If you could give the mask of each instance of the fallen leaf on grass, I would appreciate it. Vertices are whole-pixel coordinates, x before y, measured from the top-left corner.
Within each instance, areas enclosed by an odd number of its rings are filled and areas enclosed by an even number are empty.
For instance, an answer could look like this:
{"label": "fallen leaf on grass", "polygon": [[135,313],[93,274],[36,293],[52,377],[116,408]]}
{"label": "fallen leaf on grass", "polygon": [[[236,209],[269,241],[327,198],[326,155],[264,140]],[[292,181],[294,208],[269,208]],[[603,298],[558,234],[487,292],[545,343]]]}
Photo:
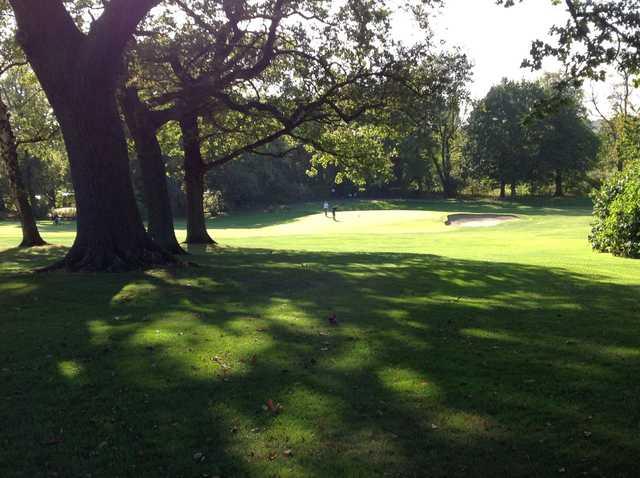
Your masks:
{"label": "fallen leaf on grass", "polygon": [[283,408],[282,407],[279,403],[275,402],[271,399],[268,399],[265,405],[266,405],[268,411],[275,415],[280,413],[281,412]]}
{"label": "fallen leaf on grass", "polygon": [[63,443],[64,439],[61,437],[53,437],[44,442],[44,445],[54,445]]}

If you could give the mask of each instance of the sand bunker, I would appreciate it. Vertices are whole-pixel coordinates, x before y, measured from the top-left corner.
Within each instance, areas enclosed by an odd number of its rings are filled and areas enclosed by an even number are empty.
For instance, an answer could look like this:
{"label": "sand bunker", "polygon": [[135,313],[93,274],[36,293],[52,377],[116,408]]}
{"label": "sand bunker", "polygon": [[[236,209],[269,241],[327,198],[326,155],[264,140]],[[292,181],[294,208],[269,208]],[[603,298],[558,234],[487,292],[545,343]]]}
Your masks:
{"label": "sand bunker", "polygon": [[518,219],[518,216],[505,214],[454,214],[447,216],[445,223],[445,225],[472,227],[485,227],[494,226],[507,221]]}

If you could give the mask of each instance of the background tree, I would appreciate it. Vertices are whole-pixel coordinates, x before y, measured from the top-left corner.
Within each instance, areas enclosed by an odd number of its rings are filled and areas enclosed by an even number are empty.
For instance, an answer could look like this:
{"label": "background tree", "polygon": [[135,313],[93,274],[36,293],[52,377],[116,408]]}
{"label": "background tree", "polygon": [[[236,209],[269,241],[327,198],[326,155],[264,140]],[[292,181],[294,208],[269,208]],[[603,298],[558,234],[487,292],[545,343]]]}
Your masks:
{"label": "background tree", "polygon": [[[634,159],[633,154],[637,149],[640,138],[639,130],[640,124],[638,117],[639,112],[634,100],[635,87],[632,73],[626,70],[619,73],[620,81],[613,86],[611,93],[607,96],[609,113],[605,112],[593,93],[591,99],[592,104],[599,117],[599,127],[602,144],[601,158],[603,162],[602,166],[609,172],[613,170],[622,171],[625,165]],[[605,173],[605,177],[610,175]]]}
{"label": "background tree", "polygon": [[[19,247],[32,247],[46,244],[42,238],[37,227],[30,197],[29,190],[25,185],[18,159],[18,145],[11,120],[6,91],[0,90],[0,155],[5,168],[12,197],[20,219],[22,232],[22,240]],[[12,75],[15,70],[26,62],[13,39],[11,32],[12,23],[7,4],[0,4],[0,47],[2,52],[0,56],[0,79],[5,82],[5,77]]]}
{"label": "background tree", "polygon": [[417,157],[432,162],[445,197],[455,197],[457,179],[453,177],[452,150],[462,124],[461,110],[469,98],[468,85],[471,80],[472,66],[465,54],[455,51],[428,55],[416,66],[410,70],[398,93],[399,99],[390,117],[403,141],[412,137],[410,144],[415,148]]}
{"label": "background tree", "polygon": [[[535,160],[535,168],[543,182],[547,182],[552,176],[555,187],[554,196],[564,196],[564,183],[570,178],[576,181],[585,177],[588,170],[593,166],[598,154],[599,140],[588,119],[587,112],[583,105],[583,95],[578,88],[565,89],[563,93],[564,97],[559,106],[540,118],[538,123],[541,133],[539,137],[538,156]],[[547,82],[545,94],[551,96],[555,95],[552,84]]]}
{"label": "background tree", "polygon": [[519,83],[504,80],[501,84],[492,88],[484,99],[477,103],[470,115],[466,129],[465,164],[470,174],[476,178],[487,177],[499,184],[501,198],[506,197],[506,185],[510,185],[511,196],[515,197],[518,183],[529,178],[533,170],[533,161],[537,153],[538,144],[537,137],[539,131],[529,120],[534,106],[543,96],[543,89],[536,84],[523,81]]}
{"label": "background tree", "polygon": [[[69,189],[68,166],[59,127],[46,98],[32,70],[25,64],[9,70],[0,82],[0,93],[6,100],[7,105],[12,114],[12,126],[15,133],[24,184],[37,217],[45,217],[56,204],[57,191]],[[36,196],[43,198],[38,200]]]}

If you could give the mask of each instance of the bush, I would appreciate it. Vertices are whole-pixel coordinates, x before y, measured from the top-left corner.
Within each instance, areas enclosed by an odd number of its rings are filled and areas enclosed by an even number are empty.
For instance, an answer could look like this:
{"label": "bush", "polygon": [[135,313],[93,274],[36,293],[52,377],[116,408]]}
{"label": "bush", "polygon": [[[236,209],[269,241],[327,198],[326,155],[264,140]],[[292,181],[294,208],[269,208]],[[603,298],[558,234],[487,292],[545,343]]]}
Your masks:
{"label": "bush", "polygon": [[603,184],[602,188],[593,195],[594,203],[594,216],[595,220],[589,239],[594,249],[603,252],[609,252],[615,255],[627,257],[640,258],[640,163],[635,163],[622,172],[614,176]]}
{"label": "bush", "polygon": [[205,213],[210,217],[214,217],[219,215],[223,212],[224,208],[224,203],[221,191],[217,190],[214,191],[208,190],[204,192],[204,209]]}

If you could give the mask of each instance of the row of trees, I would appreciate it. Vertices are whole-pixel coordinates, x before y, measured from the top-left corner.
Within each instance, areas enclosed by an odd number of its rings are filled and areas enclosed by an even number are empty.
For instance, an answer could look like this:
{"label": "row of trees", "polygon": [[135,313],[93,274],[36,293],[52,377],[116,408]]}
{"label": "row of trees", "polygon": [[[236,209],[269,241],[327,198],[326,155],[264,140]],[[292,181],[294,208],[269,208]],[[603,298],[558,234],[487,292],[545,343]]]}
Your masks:
{"label": "row of trees", "polygon": [[[509,185],[511,196],[515,196],[518,183],[527,183],[534,191],[552,181],[555,186],[554,196],[563,196],[565,182],[569,179],[575,182],[584,179],[598,157],[599,139],[589,119],[579,90],[573,89],[565,90],[562,97],[558,97],[548,81],[539,83],[505,81],[492,89],[486,97],[475,106],[468,121],[465,161],[471,176],[494,180],[500,186],[500,197],[506,197],[506,186]],[[547,111],[540,111],[546,105]]]}
{"label": "row of trees", "polygon": [[[359,121],[348,132],[359,131],[358,137],[348,138],[341,130],[342,141],[335,145],[335,135],[324,134],[321,139],[326,143],[333,137],[332,154],[340,147],[340,156],[292,147],[279,138],[263,148],[262,155],[245,152],[232,161],[212,169],[204,180],[204,214],[220,209],[220,199],[211,199],[220,193],[228,207],[243,207],[324,197],[344,176],[346,147],[358,147],[364,155],[377,155],[378,159],[354,157],[353,163],[360,171],[350,171],[343,186],[337,185],[338,194],[346,194],[358,191],[378,195],[406,196],[440,191],[449,198],[478,184],[491,188],[498,185],[504,198],[506,185],[526,184],[530,192],[541,191],[555,181],[555,195],[562,195],[566,179],[576,189],[594,163],[597,141],[586,115],[578,90],[573,90],[561,107],[543,116],[534,114],[539,103],[554,93],[549,83],[504,82],[497,86],[464,117],[464,109],[469,100],[466,88],[470,79],[471,66],[464,55],[455,52],[434,56],[411,72],[409,79],[413,82],[396,94],[396,102],[387,106],[387,112],[376,111],[378,127],[372,124],[373,118],[370,114],[367,125]],[[22,154],[22,174],[31,203],[39,215],[61,201],[60,192],[71,189],[65,178],[63,161],[40,160],[38,156],[59,158],[59,142],[55,140],[57,132],[52,121],[37,137],[53,136],[53,140],[28,144],[20,143]],[[169,125],[161,130],[156,139],[166,174],[170,210],[182,216],[188,211],[180,129]],[[25,88],[19,95],[5,87],[3,96],[10,99],[14,116],[14,129],[24,136],[24,123],[33,129],[32,116],[48,113],[40,91]],[[150,189],[143,186],[146,175],[141,174],[145,155],[139,155],[131,160],[134,172],[134,189],[144,216],[150,216],[143,193]],[[426,67],[439,69],[436,75],[444,79],[439,89],[433,85],[423,96],[419,90]],[[12,70],[5,82],[9,85],[21,84],[34,77],[27,68]],[[215,157],[211,141],[203,141],[202,158]],[[370,134],[371,144],[363,145],[364,126]],[[30,98],[29,104],[24,104],[24,96]]]}
{"label": "row of trees", "polygon": [[[204,204],[208,173],[219,181],[250,163],[282,158],[297,162],[320,184],[346,181],[360,187],[366,184],[421,190],[437,180],[444,195],[453,196],[466,179],[489,179],[504,188],[555,182],[557,195],[562,193],[566,178],[579,174],[593,161],[596,142],[587,123],[577,85],[560,78],[561,96],[552,94],[547,85],[504,82],[474,107],[465,123],[471,65],[460,51],[437,52],[431,44],[428,21],[431,0],[412,1],[410,10],[424,34],[424,41],[409,48],[392,40],[391,21],[396,3],[377,0],[347,2],[338,6],[329,1],[293,0],[258,1],[166,0],[80,0],[76,1],[0,0],[2,70],[7,86],[0,93],[7,98],[17,97],[14,86],[34,72],[31,119],[12,121],[5,108],[0,110],[1,139],[8,180],[23,223],[25,245],[41,243],[30,207],[34,203],[33,185],[20,174],[17,157],[50,158],[61,136],[68,163],[56,169],[62,185],[68,172],[77,207],[78,233],[71,250],[57,266],[72,270],[119,270],[172,263],[182,251],[173,231],[172,183],[183,184],[188,243],[213,243],[206,229]],[[546,54],[556,54],[575,64],[570,78],[594,73],[593,65],[607,61],[607,51],[594,50],[589,69],[579,70],[581,56],[570,56],[571,40],[582,41],[585,31],[568,24],[561,32],[561,48],[534,47],[534,63]],[[583,27],[602,14],[623,22],[620,9],[594,12],[591,2],[567,1],[573,21]],[[130,173],[131,150],[148,224],[145,230]],[[27,125],[41,125],[29,133]]]}
{"label": "row of trees", "polygon": [[[337,8],[326,1],[189,1],[125,0],[61,2],[13,1],[0,3],[6,41],[18,40],[14,58],[3,58],[7,66],[23,63],[22,53],[32,67],[56,117],[65,145],[77,208],[78,230],[76,240],[64,260],[55,266],[73,270],[119,270],[173,262],[172,254],[183,252],[175,239],[164,161],[159,136],[178,137],[182,152],[189,243],[212,243],[204,223],[203,197],[205,173],[245,154],[269,155],[268,145],[281,138],[291,151],[305,147],[320,164],[334,163],[344,176],[356,178],[365,170],[368,161],[380,161],[383,155],[371,154],[376,123],[369,112],[385,107],[385,99],[401,86],[406,68],[429,49],[421,44],[409,49],[394,43],[390,34],[391,8],[383,1],[349,2]],[[148,216],[148,231],[142,225],[129,172],[129,159],[123,117],[135,148]],[[416,2],[413,11],[420,21],[429,1]],[[15,153],[17,143],[8,135],[3,142]]]}

